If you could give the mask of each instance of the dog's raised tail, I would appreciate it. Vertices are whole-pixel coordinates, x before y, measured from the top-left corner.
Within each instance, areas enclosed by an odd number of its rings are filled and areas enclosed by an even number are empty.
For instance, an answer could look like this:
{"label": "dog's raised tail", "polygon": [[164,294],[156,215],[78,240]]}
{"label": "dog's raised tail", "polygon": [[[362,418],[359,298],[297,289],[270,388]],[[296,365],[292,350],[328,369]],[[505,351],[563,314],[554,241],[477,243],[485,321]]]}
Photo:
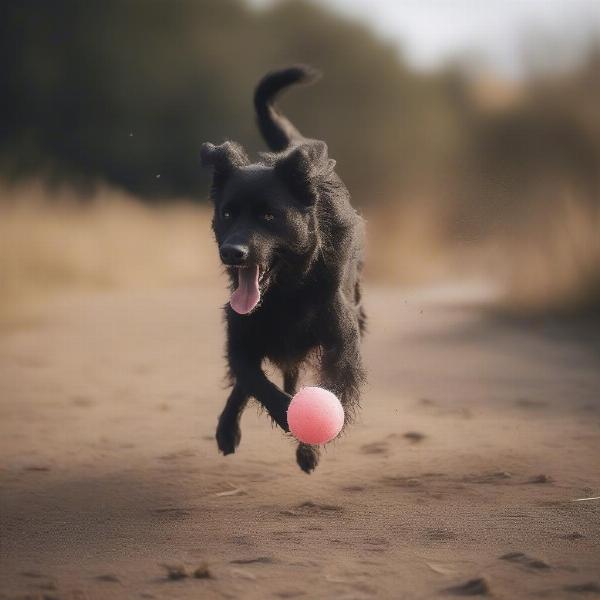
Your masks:
{"label": "dog's raised tail", "polygon": [[290,121],[277,109],[275,102],[280,93],[288,87],[296,84],[311,83],[315,81],[320,77],[320,73],[311,67],[304,65],[295,65],[287,68],[270,72],[265,75],[256,87],[254,101],[259,129],[270,149],[277,152],[285,149],[295,140],[301,139],[303,137]]}

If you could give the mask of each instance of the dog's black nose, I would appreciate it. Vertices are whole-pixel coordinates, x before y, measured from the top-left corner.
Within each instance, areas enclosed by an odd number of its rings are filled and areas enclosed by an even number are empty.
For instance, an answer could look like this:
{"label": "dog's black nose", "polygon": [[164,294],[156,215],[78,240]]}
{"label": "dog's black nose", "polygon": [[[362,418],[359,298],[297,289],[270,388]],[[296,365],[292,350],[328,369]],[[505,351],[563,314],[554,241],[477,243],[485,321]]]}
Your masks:
{"label": "dog's black nose", "polygon": [[245,262],[249,254],[249,250],[248,246],[237,244],[223,244],[220,248],[220,257],[224,264],[231,265],[240,265]]}

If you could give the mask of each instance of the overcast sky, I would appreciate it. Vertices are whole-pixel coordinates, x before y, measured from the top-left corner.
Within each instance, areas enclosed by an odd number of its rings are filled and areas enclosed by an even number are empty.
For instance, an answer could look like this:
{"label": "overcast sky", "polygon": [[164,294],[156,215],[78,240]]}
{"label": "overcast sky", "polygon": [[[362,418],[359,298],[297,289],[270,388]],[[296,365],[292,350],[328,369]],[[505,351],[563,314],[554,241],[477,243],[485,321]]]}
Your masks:
{"label": "overcast sky", "polygon": [[[522,68],[523,46],[534,36],[542,35],[553,40],[538,59],[552,66],[559,66],[570,59],[582,41],[600,33],[600,0],[316,0],[315,3],[324,5],[368,23],[384,38],[398,44],[406,58],[416,67],[430,69],[456,57],[476,55],[485,63],[501,74],[509,77],[518,76]],[[271,3],[275,0],[250,0],[253,4],[262,5]]]}

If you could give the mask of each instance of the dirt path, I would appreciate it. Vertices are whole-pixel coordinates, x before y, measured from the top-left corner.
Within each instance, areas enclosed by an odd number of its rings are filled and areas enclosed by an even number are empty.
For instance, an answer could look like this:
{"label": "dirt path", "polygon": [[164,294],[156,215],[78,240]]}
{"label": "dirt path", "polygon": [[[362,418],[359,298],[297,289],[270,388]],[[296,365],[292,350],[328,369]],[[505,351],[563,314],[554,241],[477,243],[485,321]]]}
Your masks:
{"label": "dirt path", "polygon": [[[439,294],[410,295],[398,290],[370,289],[367,296],[371,320],[365,351],[371,379],[361,418],[348,435],[328,449],[316,474],[305,476],[294,463],[294,445],[252,409],[244,415],[242,445],[235,456],[220,457],[213,440],[214,424],[226,394],[222,387],[222,332],[218,306],[224,295],[218,288],[139,293],[125,292],[64,300],[49,309],[46,320],[29,328],[0,335],[0,451],[1,461],[0,598],[88,599],[177,598],[430,598],[489,594],[495,598],[586,598],[600,595],[600,501],[572,502],[579,497],[600,496],[600,354],[597,328],[495,320],[474,307],[439,299]],[[191,574],[206,561],[211,577],[169,580],[163,564],[180,566]]]}

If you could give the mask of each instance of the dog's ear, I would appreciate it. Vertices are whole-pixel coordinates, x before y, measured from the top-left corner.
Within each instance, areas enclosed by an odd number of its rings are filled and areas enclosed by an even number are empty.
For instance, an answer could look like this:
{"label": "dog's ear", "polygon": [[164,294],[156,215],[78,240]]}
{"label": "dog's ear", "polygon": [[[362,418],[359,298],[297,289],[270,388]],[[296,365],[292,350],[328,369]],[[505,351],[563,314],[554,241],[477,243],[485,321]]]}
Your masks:
{"label": "dog's ear", "polygon": [[235,142],[228,141],[216,146],[211,143],[203,143],[201,149],[201,158],[203,166],[212,166],[216,175],[221,177],[226,175],[236,168],[249,165],[250,161],[243,148]]}
{"label": "dog's ear", "polygon": [[336,162],[328,157],[327,145],[321,140],[300,145],[278,161],[275,167],[276,172],[289,187],[293,194],[304,204],[308,206],[314,205],[318,198],[318,187],[331,173],[335,166]]}

